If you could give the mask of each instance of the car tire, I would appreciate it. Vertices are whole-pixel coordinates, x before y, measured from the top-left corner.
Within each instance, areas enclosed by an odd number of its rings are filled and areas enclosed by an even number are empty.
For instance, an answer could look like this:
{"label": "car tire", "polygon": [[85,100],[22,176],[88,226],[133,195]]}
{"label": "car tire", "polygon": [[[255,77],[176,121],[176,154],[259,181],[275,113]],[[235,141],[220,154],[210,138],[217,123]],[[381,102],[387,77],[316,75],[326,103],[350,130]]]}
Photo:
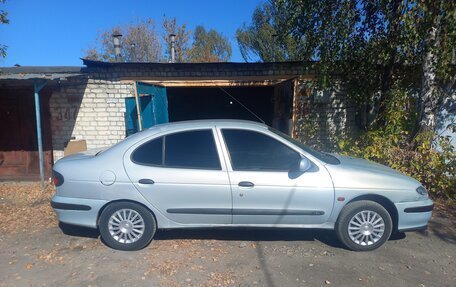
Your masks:
{"label": "car tire", "polygon": [[336,223],[335,231],[340,241],[349,249],[355,251],[371,251],[383,245],[389,238],[391,234],[393,225],[391,217],[387,210],[381,205],[375,202],[366,200],[351,202],[343,208]]}
{"label": "car tire", "polygon": [[99,220],[99,229],[101,237],[105,244],[114,249],[120,250],[131,251],[139,250],[147,246],[151,241],[156,231],[156,222],[154,216],[148,209],[141,205],[130,202],[116,202],[107,206],[103,211]]}

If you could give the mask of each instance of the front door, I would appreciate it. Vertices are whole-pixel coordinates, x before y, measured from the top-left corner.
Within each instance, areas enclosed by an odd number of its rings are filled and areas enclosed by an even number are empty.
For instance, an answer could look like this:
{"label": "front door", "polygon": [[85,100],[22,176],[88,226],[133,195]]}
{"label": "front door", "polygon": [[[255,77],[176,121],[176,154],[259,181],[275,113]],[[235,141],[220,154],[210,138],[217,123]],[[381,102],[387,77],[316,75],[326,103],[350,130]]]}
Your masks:
{"label": "front door", "polygon": [[255,131],[238,129],[221,129],[220,134],[224,141],[231,164],[229,174],[233,196],[233,224],[262,224],[266,225],[285,224],[317,224],[324,223],[328,218],[332,209],[334,200],[334,191],[330,177],[326,169],[315,162],[310,170],[301,174],[290,172],[292,165],[297,163],[303,155],[272,135]]}
{"label": "front door", "polygon": [[124,156],[124,164],[128,175],[135,186],[142,195],[165,216],[176,223],[205,225],[216,224],[230,224],[232,219],[231,210],[232,206],[231,193],[227,172],[223,160],[219,157],[220,143],[214,139],[213,129],[200,129],[196,130],[184,131],[160,135],[149,140],[138,144],[130,149]]}

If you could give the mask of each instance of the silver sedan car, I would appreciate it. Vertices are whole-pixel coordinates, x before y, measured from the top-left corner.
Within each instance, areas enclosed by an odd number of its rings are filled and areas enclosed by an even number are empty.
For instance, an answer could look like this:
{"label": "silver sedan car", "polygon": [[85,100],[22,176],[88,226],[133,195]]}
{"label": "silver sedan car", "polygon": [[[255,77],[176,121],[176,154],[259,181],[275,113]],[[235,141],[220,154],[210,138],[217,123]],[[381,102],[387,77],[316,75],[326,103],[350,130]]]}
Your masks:
{"label": "silver sedan car", "polygon": [[432,214],[433,203],[429,198],[426,190],[415,180],[385,166],[361,159],[318,152],[283,134],[265,125],[248,121],[228,120],[207,120],[182,122],[159,125],[131,136],[106,150],[74,154],[58,161],[53,168],[53,180],[56,187],[56,193],[51,202],[60,222],[98,229],[104,242],[112,248],[123,250],[138,250],[148,245],[157,229],[190,228],[244,227],[306,228],[333,229],[342,243],[351,250],[366,251],[376,249],[387,241],[392,232],[425,229]]}

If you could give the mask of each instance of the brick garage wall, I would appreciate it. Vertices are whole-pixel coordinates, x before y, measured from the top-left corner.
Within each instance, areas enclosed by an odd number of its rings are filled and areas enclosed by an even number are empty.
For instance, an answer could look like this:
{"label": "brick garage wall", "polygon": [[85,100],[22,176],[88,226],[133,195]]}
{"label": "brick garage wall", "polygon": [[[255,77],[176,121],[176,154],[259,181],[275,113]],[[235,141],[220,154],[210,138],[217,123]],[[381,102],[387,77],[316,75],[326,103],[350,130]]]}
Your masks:
{"label": "brick garage wall", "polygon": [[63,151],[67,143],[73,138],[76,140],[86,140],[88,149],[98,148],[112,145],[125,138],[125,121],[124,117],[125,109],[125,98],[134,96],[133,85],[122,83],[118,80],[98,79],[84,79],[72,79],[62,84],[61,88],[53,93],[50,100],[51,124],[53,141],[54,161],[63,157]]}
{"label": "brick garage wall", "polygon": [[336,139],[353,132],[355,129],[355,106],[349,100],[346,95],[339,87],[335,86],[331,89],[321,91],[312,87],[312,83],[307,80],[298,80],[296,92],[295,105],[294,111],[295,115],[294,137],[301,139],[307,143],[325,150],[330,150],[334,145]]}

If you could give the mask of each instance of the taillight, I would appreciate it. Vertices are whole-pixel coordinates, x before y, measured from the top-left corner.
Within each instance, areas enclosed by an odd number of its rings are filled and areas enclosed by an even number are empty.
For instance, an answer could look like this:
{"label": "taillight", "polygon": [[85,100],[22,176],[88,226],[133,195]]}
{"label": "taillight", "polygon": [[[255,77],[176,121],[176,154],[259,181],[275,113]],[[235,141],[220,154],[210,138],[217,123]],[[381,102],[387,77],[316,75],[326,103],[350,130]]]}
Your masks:
{"label": "taillight", "polygon": [[53,183],[55,186],[59,186],[63,184],[64,180],[63,176],[59,173],[53,170],[52,175],[52,179]]}

